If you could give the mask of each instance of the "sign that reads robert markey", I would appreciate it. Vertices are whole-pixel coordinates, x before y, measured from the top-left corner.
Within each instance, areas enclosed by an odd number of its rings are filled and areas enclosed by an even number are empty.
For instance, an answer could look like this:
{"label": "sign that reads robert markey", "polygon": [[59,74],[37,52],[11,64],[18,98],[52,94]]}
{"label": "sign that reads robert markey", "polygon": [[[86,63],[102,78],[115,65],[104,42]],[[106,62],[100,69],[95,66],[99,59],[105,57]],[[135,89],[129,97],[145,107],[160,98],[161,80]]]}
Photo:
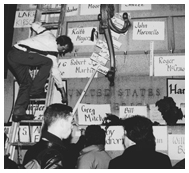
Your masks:
{"label": "sign that reads robert markey", "polygon": [[98,125],[102,124],[103,119],[106,117],[106,113],[111,113],[110,105],[108,104],[102,104],[98,105],[90,104],[80,104],[78,108],[78,123],[81,125]]}

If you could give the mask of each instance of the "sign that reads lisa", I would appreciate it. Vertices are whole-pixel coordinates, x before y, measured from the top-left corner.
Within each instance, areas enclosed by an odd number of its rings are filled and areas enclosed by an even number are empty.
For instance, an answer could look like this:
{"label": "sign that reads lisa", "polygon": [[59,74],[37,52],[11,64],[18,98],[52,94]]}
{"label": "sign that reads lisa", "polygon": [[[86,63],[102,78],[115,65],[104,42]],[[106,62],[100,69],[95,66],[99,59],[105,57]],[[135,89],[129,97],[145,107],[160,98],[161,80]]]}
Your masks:
{"label": "sign that reads lisa", "polygon": [[171,134],[169,135],[168,136],[168,154],[170,158],[170,159],[175,160],[180,160],[184,158],[185,158],[185,135],[177,134]]}
{"label": "sign that reads lisa", "polygon": [[69,28],[68,31],[68,35],[71,39],[73,42],[75,46],[91,45],[93,45],[96,43],[90,40],[91,36],[91,32],[93,28],[95,28],[97,31],[97,27],[74,27],[76,28]]}
{"label": "sign that reads lisa", "polygon": [[132,116],[139,115],[147,117],[147,107],[145,106],[120,106],[119,109],[120,107],[119,112],[119,118],[123,119],[128,118]]}
{"label": "sign that reads lisa", "polygon": [[165,24],[165,22],[163,21],[134,21],[133,24],[133,40],[164,40]]}
{"label": "sign that reads lisa", "polygon": [[33,23],[35,15],[35,11],[16,11],[15,17],[14,28],[18,28],[31,27],[32,22]]}
{"label": "sign that reads lisa", "polygon": [[185,56],[154,56],[154,76],[185,76]]}
{"label": "sign that reads lisa", "polygon": [[89,15],[100,14],[100,4],[81,4],[80,10],[81,8],[80,13],[82,15]]}
{"label": "sign that reads lisa", "polygon": [[111,113],[110,105],[108,104],[102,104],[98,105],[90,104],[80,104],[78,108],[78,123],[81,125],[98,125],[102,124],[103,119],[106,117],[106,113]]}

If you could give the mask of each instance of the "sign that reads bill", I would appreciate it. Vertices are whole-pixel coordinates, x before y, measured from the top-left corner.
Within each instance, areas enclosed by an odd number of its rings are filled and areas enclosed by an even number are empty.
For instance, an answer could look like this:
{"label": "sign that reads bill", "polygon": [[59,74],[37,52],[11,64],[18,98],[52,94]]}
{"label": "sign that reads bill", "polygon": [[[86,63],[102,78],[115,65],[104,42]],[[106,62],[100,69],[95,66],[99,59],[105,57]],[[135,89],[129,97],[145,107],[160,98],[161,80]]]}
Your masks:
{"label": "sign that reads bill", "polygon": [[108,104],[102,104],[98,105],[90,104],[79,104],[78,109],[78,123],[81,125],[98,125],[102,124],[103,119],[106,117],[106,113],[111,113],[110,105]]}
{"label": "sign that reads bill", "polygon": [[119,113],[119,118],[123,119],[128,118],[132,116],[139,115],[147,117],[147,107],[145,106],[120,106]]}
{"label": "sign that reads bill", "polygon": [[165,24],[165,22],[163,21],[134,21],[133,24],[133,40],[164,40]]}

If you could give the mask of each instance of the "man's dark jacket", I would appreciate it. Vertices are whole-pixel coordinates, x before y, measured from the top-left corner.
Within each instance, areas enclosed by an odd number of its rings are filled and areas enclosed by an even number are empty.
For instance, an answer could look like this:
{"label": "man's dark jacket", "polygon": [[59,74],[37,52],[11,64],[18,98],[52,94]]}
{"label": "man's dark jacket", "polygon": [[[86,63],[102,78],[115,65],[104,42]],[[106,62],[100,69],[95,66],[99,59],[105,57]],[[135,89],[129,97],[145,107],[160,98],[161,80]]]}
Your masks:
{"label": "man's dark jacket", "polygon": [[138,147],[137,145],[133,145],[126,149],[122,155],[115,158],[111,160],[109,165],[109,169],[171,169],[172,167],[170,159],[168,156],[162,153],[157,152],[153,149],[152,149],[145,147]]}
{"label": "man's dark jacket", "polygon": [[[23,165],[24,165],[33,159],[40,158],[38,161],[40,163],[41,167],[41,169],[43,169],[48,165],[53,165],[53,168],[56,169],[66,169],[73,168],[72,162],[71,161],[71,157],[68,150],[66,148],[63,144],[60,138],[59,138],[52,134],[48,132],[44,132],[40,141],[30,148],[26,153],[24,158]],[[38,157],[40,153],[41,153],[45,150],[46,150],[42,156],[43,157]],[[46,140],[42,139],[44,138],[48,140]]]}

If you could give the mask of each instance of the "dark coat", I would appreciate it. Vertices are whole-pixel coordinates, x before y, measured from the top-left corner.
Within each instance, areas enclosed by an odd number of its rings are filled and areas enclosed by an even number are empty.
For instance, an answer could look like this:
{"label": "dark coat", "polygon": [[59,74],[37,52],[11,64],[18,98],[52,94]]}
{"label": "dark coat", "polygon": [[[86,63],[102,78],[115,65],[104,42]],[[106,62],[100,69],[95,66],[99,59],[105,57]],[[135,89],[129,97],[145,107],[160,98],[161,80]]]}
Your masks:
{"label": "dark coat", "polygon": [[[48,132],[44,132],[42,136],[42,139],[28,150],[25,155],[24,159],[23,164],[24,165],[33,159],[36,159],[39,154],[45,150],[47,151],[42,158],[41,156],[39,162],[41,166],[42,169],[47,166],[48,163],[51,159],[51,163],[56,162],[55,168],[61,169],[66,168],[64,169],[73,168],[73,165],[71,165],[71,157],[70,157],[68,149],[63,145],[61,139],[60,139],[54,135]],[[48,140],[43,140],[43,138],[47,139]],[[58,159],[58,163],[57,161]]]}
{"label": "dark coat", "polygon": [[126,149],[122,155],[115,158],[111,160],[109,165],[109,169],[171,169],[172,167],[170,159],[168,156],[162,153],[156,152],[155,150],[147,148],[141,148],[136,145],[133,145]]}

